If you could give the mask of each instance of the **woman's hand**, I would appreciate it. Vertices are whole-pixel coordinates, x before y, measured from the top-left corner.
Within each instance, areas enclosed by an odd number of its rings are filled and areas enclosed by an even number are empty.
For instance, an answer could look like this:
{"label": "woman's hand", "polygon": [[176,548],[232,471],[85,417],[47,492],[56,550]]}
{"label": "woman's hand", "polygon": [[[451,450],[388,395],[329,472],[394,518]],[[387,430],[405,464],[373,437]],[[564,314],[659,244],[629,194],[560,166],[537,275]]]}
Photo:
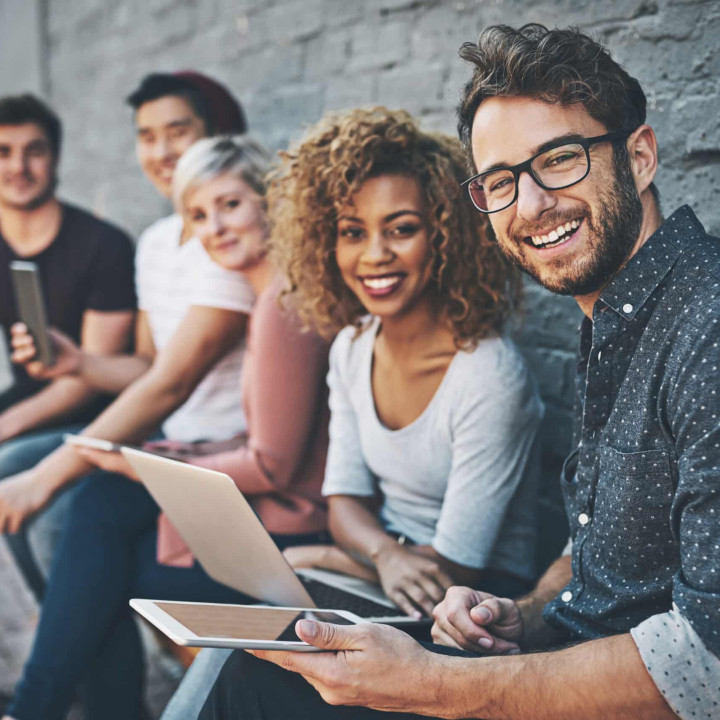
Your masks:
{"label": "woman's hand", "polygon": [[82,362],[82,351],[69,337],[57,330],[53,329],[48,329],[48,335],[55,351],[55,362],[52,366],[48,366],[35,359],[37,352],[33,338],[26,325],[22,323],[15,323],[11,329],[11,343],[13,351],[11,359],[14,363],[24,365],[27,372],[33,378],[44,380],[54,379],[61,376],[77,374],[80,370]]}
{"label": "woman's hand", "polygon": [[73,449],[87,461],[103,470],[123,475],[134,481],[140,481],[140,479],[123,455],[118,452],[110,452],[82,447],[74,446]]}
{"label": "woman's hand", "polygon": [[434,607],[443,600],[446,590],[453,585],[453,581],[436,561],[413,552],[411,548],[406,548],[397,544],[386,546],[374,559],[382,587],[386,595],[408,615],[420,618],[424,615],[431,618]]}

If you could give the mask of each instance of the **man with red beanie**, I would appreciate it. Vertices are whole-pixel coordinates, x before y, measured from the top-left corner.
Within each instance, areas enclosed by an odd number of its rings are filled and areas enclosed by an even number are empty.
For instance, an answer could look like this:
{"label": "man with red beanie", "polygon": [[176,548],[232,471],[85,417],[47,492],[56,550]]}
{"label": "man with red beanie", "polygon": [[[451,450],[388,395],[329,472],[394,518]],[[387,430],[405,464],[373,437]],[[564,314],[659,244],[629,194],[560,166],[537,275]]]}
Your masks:
{"label": "man with red beanie", "polygon": [[145,76],[138,87],[127,98],[128,104],[134,109],[137,133],[137,152],[142,168],[161,194],[169,198],[172,172],[177,161],[184,150],[201,137],[226,134],[244,134],[248,128],[242,107],[226,88],[209,77],[193,71],[182,71],[177,73],[153,73]]}

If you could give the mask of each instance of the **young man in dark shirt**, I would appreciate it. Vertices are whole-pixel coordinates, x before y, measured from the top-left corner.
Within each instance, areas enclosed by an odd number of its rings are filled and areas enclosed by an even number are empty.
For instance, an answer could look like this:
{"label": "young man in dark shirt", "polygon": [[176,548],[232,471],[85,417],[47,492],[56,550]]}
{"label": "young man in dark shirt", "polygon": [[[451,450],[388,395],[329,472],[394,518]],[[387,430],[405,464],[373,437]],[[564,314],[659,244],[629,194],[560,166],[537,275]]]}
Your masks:
{"label": "young man in dark shirt", "polygon": [[[119,229],[55,197],[61,145],[61,123],[51,109],[32,95],[0,97],[0,325],[7,339],[12,325],[19,320],[10,275],[10,262],[17,260],[31,261],[38,266],[49,322],[90,352],[108,354],[124,352],[128,347],[136,306],[133,275],[133,246],[128,236]],[[14,366],[12,387],[0,394],[0,480],[30,468],[62,442],[62,434],[90,421],[108,400],[78,377],[61,377],[45,383],[31,379],[21,367]],[[24,533],[8,539],[33,589],[37,589],[36,571],[29,557]]]}
{"label": "young man in dark shirt", "polygon": [[[0,324],[8,337],[11,325],[18,319],[10,278],[9,264],[15,260],[31,261],[38,265],[50,323],[92,351],[107,353],[121,352],[127,348],[135,309],[132,244],[127,235],[117,228],[67,203],[60,202],[55,195],[61,138],[61,123],[51,110],[34,96],[0,97]],[[78,418],[95,397],[88,387],[76,379],[61,378],[49,383],[32,382],[21,367],[15,365],[13,387],[0,396],[0,443],[44,426]]]}
{"label": "young man in dark shirt", "polygon": [[430,652],[396,629],[379,625],[344,627],[301,620],[297,633],[324,653],[254,653],[280,667],[234,652],[200,718],[274,718],[367,720],[394,717],[367,708],[428,716],[520,720],[714,718],[720,717],[720,493],[718,489],[720,434],[720,241],[708,235],[687,205],[663,219],[653,182],[657,167],[656,138],[646,121],[643,89],[596,42],[574,30],[551,30],[535,25],[515,30],[504,25],[484,31],[478,43],[464,45],[461,55],[476,66],[460,107],[460,130],[477,172],[466,184],[478,211],[488,213],[500,247],[510,259],[552,292],[574,296],[584,314],[577,375],[579,435],[576,451],[566,461],[562,481],[572,538],[565,555],[553,564],[530,595],[515,602],[461,587],[451,588],[434,612],[433,638],[456,654],[466,651],[499,657],[456,657]]}

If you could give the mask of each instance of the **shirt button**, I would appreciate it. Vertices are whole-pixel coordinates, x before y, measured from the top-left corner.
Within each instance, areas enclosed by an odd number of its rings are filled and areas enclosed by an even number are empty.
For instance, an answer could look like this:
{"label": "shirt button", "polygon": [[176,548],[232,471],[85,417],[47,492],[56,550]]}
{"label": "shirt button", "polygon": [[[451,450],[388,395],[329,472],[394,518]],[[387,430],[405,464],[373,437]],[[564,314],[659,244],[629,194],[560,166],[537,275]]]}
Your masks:
{"label": "shirt button", "polygon": [[632,313],[633,309],[633,305],[629,303],[625,303],[627,304],[624,304],[622,309],[624,313],[628,314]]}
{"label": "shirt button", "polygon": [[571,591],[565,591],[561,596],[561,600],[565,603],[569,603],[572,599],[573,595]]}
{"label": "shirt button", "polygon": [[578,522],[581,526],[585,526],[590,522],[590,518],[589,515],[583,512],[579,514],[577,518]]}

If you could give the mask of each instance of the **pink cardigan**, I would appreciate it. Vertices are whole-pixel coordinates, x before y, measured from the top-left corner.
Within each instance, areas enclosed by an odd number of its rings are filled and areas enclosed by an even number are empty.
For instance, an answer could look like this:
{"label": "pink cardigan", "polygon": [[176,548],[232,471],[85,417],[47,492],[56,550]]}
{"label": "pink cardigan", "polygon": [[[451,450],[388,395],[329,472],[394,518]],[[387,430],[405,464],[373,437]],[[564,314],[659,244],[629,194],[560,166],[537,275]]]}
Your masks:
{"label": "pink cardigan", "polygon": [[[327,528],[326,505],[321,493],[328,442],[329,413],[326,380],[329,345],[314,334],[301,332],[297,316],[279,307],[278,299],[282,286],[279,278],[258,297],[249,323],[247,348],[242,371],[242,397],[248,423],[248,442],[237,450],[206,456],[192,457],[190,463],[228,474],[247,498],[269,532],[276,534],[303,534],[321,531]],[[188,567],[194,561],[191,553],[167,518],[161,514],[158,529],[158,562]]]}

